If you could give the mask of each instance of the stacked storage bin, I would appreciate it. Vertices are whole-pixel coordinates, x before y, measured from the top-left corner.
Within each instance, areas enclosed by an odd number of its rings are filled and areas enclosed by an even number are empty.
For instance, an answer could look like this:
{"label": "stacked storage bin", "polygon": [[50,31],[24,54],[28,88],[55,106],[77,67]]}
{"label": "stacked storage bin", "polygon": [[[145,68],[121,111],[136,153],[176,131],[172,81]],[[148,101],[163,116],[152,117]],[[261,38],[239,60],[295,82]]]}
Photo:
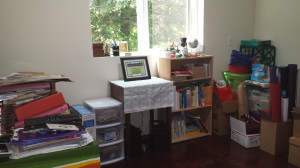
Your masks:
{"label": "stacked storage bin", "polygon": [[253,55],[241,53],[241,52],[234,50],[233,50],[231,54],[230,62],[229,67],[229,72],[223,72],[223,76],[225,81],[226,81],[227,86],[232,86],[233,89],[237,89],[238,85],[245,80],[247,80],[251,78],[251,67]]}
{"label": "stacked storage bin", "polygon": [[84,106],[85,106],[95,113],[96,125],[96,140],[98,141],[100,149],[99,148],[100,153],[101,165],[105,165],[119,161],[125,158],[124,151],[124,116],[122,103],[112,98],[99,98],[101,99],[96,99],[84,101]]}

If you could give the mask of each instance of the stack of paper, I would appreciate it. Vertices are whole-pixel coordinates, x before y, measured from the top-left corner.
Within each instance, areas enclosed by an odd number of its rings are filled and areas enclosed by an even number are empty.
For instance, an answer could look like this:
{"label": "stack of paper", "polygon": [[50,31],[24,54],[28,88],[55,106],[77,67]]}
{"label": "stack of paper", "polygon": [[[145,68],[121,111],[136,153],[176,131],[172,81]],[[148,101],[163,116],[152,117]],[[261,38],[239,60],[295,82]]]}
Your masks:
{"label": "stack of paper", "polygon": [[34,155],[53,152],[69,149],[80,147],[88,144],[93,141],[92,137],[86,130],[76,131],[57,130],[43,129],[32,131],[24,131],[23,129],[15,130],[13,139],[10,143],[11,149],[12,149],[12,153],[10,157],[12,159],[17,159],[29,156]]}

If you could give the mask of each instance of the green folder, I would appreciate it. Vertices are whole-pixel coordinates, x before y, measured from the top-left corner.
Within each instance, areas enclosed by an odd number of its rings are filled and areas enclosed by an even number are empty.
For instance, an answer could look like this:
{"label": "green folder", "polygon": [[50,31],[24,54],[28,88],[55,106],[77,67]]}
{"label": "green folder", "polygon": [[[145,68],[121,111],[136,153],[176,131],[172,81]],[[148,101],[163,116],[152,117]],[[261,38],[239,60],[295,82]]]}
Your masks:
{"label": "green folder", "polygon": [[31,156],[25,158],[17,159],[10,159],[7,157],[0,158],[0,167],[3,168],[48,168],[69,164],[86,160],[95,158],[99,158],[99,144],[95,141],[85,146],[72,149],[65,150],[57,152],[52,152],[50,153]]}

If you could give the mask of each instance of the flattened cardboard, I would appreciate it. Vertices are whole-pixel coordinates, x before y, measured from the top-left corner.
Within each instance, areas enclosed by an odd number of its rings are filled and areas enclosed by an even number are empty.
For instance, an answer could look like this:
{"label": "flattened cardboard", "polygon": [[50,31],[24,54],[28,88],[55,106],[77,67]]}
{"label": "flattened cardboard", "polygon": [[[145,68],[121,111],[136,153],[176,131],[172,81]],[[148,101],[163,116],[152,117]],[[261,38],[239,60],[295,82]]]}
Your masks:
{"label": "flattened cardboard", "polygon": [[287,153],[289,149],[289,138],[292,134],[292,121],[290,120],[286,122],[275,122],[262,118],[261,123],[261,130],[260,145],[260,149],[270,154],[275,155],[285,153]]}
{"label": "flattened cardboard", "polygon": [[290,137],[289,142],[290,143],[289,146],[289,150],[288,161],[289,163],[294,165],[298,167],[300,167],[300,139],[295,137]]}
{"label": "flattened cardboard", "polygon": [[300,138],[300,119],[294,119],[293,122],[293,137]]}

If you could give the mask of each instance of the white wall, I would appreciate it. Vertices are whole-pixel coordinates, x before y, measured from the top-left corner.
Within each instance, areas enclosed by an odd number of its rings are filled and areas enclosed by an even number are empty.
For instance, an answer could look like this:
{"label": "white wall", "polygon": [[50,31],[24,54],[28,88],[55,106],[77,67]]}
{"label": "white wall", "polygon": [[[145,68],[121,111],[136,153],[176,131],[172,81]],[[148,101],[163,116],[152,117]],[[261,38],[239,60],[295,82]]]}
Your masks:
{"label": "white wall", "polygon": [[[230,62],[230,55],[232,50],[239,50],[240,42],[242,40],[249,39],[253,39],[254,18],[255,0],[205,0],[204,29],[204,35],[205,53],[214,55],[214,76],[215,80],[223,79],[221,73],[224,71],[228,71],[228,65]],[[228,39],[231,39],[232,46],[228,46]]]}
{"label": "white wall", "polygon": [[286,1],[278,0],[258,0],[256,6],[255,21],[254,34],[254,38],[261,39],[270,39],[277,49],[276,52],[276,65],[285,65],[293,63],[295,64],[300,63],[300,58],[299,56],[300,52],[299,48],[300,36],[300,18],[299,20],[300,12],[299,8],[300,4],[300,0],[284,0]]}
{"label": "white wall", "polygon": [[[254,38],[259,39],[269,39],[276,48],[276,65],[298,64],[298,75],[300,75],[299,71],[300,63],[300,52],[299,48],[300,36],[300,18],[299,20],[300,12],[299,8],[300,4],[300,0],[287,0],[283,1],[279,0],[258,0],[256,3],[255,24],[254,31]],[[299,83],[300,76],[298,76],[297,95],[297,106],[300,106],[300,81]]]}
{"label": "white wall", "polygon": [[[112,58],[92,58],[92,48],[88,0],[0,0],[0,76],[4,76],[14,72],[23,71],[35,71],[44,72],[50,74],[62,74],[70,77],[75,82],[71,83],[61,82],[57,84],[57,90],[63,92],[67,102],[70,104],[79,104],[88,99],[92,99],[102,97],[106,97],[110,95],[108,81],[113,80],[117,80],[122,78],[121,68],[118,57]],[[215,61],[214,72],[216,80],[221,79],[221,71],[227,70],[230,57],[230,53],[232,49],[238,49],[240,39],[252,38],[253,31],[254,0],[205,0],[205,30],[204,43],[206,46],[206,53],[215,55]],[[150,65],[151,73],[154,77],[157,73],[155,67],[155,59],[149,59]],[[227,37],[232,37],[232,46],[227,46]],[[141,115],[137,114],[134,120],[139,124]],[[148,127],[147,122],[143,126]],[[148,114],[143,117],[148,118]]]}

